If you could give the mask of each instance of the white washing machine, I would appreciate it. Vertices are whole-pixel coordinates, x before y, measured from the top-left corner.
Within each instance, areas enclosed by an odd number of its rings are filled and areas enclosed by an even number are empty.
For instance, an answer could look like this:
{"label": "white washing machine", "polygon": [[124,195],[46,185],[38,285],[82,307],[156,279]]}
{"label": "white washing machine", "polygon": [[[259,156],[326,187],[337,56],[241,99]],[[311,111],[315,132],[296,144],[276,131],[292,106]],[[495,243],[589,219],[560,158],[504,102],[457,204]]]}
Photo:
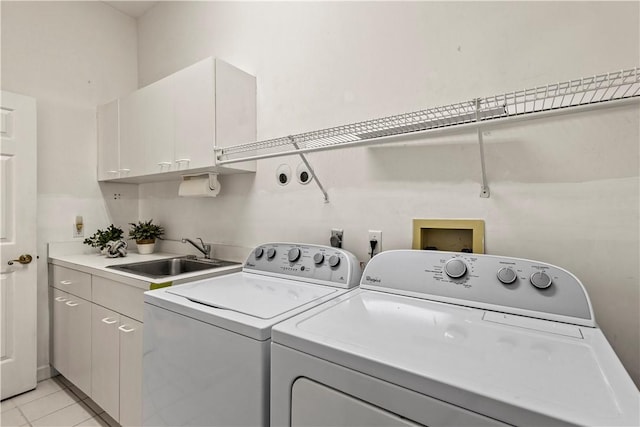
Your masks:
{"label": "white washing machine", "polygon": [[275,326],[272,332],[271,426],[377,426],[408,425],[451,426],[517,425],[541,426],[546,425],[640,426],[640,394],[595,322],[589,297],[580,281],[566,270],[541,262],[496,256],[428,251],[386,251],[373,258],[363,272],[360,288]]}
{"label": "white washing machine", "polygon": [[270,336],[273,325],[322,303],[345,294],[359,283],[361,272],[357,259],[347,251],[323,246],[285,243],[272,243],[258,246],[250,255],[240,272],[145,293],[143,365],[143,426],[268,426],[269,420]]}

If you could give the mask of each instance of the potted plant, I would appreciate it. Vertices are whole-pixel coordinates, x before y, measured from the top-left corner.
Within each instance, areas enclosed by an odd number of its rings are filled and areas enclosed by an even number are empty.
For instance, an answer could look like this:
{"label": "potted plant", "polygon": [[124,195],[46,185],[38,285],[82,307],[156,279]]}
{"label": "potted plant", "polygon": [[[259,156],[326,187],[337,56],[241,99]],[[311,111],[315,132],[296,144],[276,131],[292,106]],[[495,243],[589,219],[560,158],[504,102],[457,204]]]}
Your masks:
{"label": "potted plant", "polygon": [[105,231],[98,229],[93,235],[89,237],[84,239],[83,243],[96,248],[103,252],[109,241],[116,241],[122,239],[124,234],[123,230],[111,224]]}
{"label": "potted plant", "polygon": [[164,234],[164,229],[160,226],[152,223],[152,219],[148,221],[140,221],[137,223],[128,223],[132,226],[129,231],[129,239],[135,239],[138,247],[138,253],[143,254],[149,254],[154,252],[156,239],[161,239]]}

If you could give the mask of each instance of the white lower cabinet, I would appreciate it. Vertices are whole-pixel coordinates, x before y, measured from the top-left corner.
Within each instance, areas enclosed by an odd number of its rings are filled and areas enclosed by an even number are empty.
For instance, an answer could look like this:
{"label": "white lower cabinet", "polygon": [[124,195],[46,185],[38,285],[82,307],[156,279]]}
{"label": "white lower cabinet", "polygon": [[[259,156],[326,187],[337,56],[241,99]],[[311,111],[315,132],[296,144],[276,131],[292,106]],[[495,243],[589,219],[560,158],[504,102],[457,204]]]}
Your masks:
{"label": "white lower cabinet", "polygon": [[91,398],[115,420],[119,420],[119,393],[120,389],[119,372],[119,333],[118,329],[120,321],[119,314],[93,303],[91,324],[92,334],[95,338],[92,342],[92,383]]}
{"label": "white lower cabinet", "polygon": [[119,397],[120,403],[120,416],[119,421],[122,426],[140,426],[142,423],[142,367],[143,345],[143,323],[134,320],[121,315],[121,323],[119,327],[120,337],[120,393]]}
{"label": "white lower cabinet", "polygon": [[[51,273],[51,322],[51,363],[53,367],[88,396],[122,426],[140,426],[142,421],[142,361],[143,329],[142,318],[144,289],[52,264]],[[90,299],[81,298],[67,291],[76,292]]]}
{"label": "white lower cabinet", "polygon": [[52,307],[54,325],[53,330],[53,366],[78,388],[88,395],[91,393],[91,303],[84,299],[52,287],[53,296]]}
{"label": "white lower cabinet", "polygon": [[142,323],[93,303],[92,310],[92,335],[97,338],[92,341],[92,387],[91,398],[96,403],[123,426],[139,426],[141,422],[142,403],[141,398],[142,360]]}

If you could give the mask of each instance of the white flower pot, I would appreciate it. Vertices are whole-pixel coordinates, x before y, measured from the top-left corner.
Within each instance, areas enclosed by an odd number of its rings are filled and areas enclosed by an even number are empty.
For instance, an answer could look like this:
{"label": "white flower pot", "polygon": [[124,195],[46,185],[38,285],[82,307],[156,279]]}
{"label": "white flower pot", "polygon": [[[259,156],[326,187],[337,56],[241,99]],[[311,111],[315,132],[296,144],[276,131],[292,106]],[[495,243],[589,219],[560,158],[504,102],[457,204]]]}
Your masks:
{"label": "white flower pot", "polygon": [[136,241],[138,250],[139,255],[140,254],[150,254],[154,252],[155,246],[155,241],[148,241],[144,240],[146,241]]}

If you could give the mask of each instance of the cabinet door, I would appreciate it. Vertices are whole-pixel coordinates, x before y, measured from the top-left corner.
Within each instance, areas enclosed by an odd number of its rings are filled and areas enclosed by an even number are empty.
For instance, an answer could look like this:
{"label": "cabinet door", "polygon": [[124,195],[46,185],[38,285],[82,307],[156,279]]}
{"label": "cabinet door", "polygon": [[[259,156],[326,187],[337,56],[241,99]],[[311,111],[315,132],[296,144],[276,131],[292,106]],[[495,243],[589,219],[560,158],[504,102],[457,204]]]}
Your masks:
{"label": "cabinet door", "polygon": [[120,99],[119,111],[120,131],[120,147],[119,170],[121,179],[122,178],[144,175],[144,148],[142,142],[142,135],[141,128],[139,124],[139,116],[141,113],[141,97],[138,90],[127,96]]}
{"label": "cabinet door", "polygon": [[69,294],[69,300],[65,302],[67,312],[68,364],[68,375],[64,375],[81,390],[88,395],[91,393],[91,303],[79,297]]}
{"label": "cabinet door", "polygon": [[173,85],[174,118],[175,122],[174,130],[175,134],[175,164],[176,170],[181,170],[197,168],[215,165],[214,145],[215,141],[215,104],[214,81],[214,64],[213,59],[209,58],[180,71],[171,77]]}
{"label": "cabinet door", "polygon": [[140,110],[137,112],[139,132],[139,139],[136,143],[141,143],[143,148],[143,174],[151,174],[172,171],[173,167],[174,153],[173,149],[174,141],[174,129],[171,81],[167,79],[163,79],[138,91],[139,103]]}
{"label": "cabinet door", "polygon": [[69,347],[67,335],[67,307],[65,304],[68,300],[68,294],[55,288],[51,287],[52,302],[51,306],[52,314],[51,340],[52,356],[51,365],[64,376],[68,378],[68,347]]}
{"label": "cabinet door", "polygon": [[97,170],[98,180],[103,181],[120,177],[119,155],[119,112],[118,108],[119,102],[116,100],[107,104],[97,107],[97,129],[98,133],[97,137],[98,147],[98,168]]}
{"label": "cabinet door", "polygon": [[115,420],[119,420],[119,389],[120,385],[119,374],[119,335],[120,317],[117,313],[92,303],[92,313],[91,326],[93,339],[92,344],[92,383],[91,398]]}
{"label": "cabinet door", "polygon": [[143,324],[135,320],[122,316],[119,328],[120,334],[120,416],[119,421],[122,426],[140,426],[142,422],[142,366]]}

